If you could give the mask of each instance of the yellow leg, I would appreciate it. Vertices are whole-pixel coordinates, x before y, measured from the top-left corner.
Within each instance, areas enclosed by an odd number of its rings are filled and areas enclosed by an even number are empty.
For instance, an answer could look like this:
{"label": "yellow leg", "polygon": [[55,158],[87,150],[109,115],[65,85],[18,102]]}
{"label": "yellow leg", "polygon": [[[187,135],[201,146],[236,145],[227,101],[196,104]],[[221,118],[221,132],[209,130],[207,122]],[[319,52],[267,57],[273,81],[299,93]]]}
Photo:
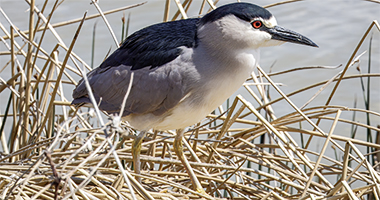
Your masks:
{"label": "yellow leg", "polygon": [[[140,160],[141,146],[144,136],[145,138],[146,132],[147,131],[141,131],[134,140],[132,144],[132,147],[133,163],[135,173],[140,174],[141,170],[141,162]],[[139,177],[137,177],[136,180],[141,183],[141,178]]]}
{"label": "yellow leg", "polygon": [[182,129],[178,129],[177,132],[177,134],[175,138],[173,146],[178,158],[180,159],[183,165],[184,165],[187,172],[188,173],[192,183],[195,188],[195,191],[202,194],[207,195],[197,178],[193,170],[185,156],[184,157],[183,150],[182,141],[184,134],[184,130]]}

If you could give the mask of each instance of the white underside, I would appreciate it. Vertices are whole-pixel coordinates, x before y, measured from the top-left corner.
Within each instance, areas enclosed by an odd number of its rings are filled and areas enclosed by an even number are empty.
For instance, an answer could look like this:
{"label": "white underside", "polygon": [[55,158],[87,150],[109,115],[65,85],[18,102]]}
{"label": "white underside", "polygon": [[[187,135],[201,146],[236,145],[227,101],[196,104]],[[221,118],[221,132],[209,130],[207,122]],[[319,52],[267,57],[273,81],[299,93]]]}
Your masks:
{"label": "white underside", "polygon": [[[127,120],[133,127],[139,130],[147,130],[152,128],[156,130],[170,130],[184,128],[198,123],[230,97],[235,92],[239,89],[254,69],[257,63],[257,59],[260,53],[256,50],[251,50],[249,51],[243,51],[233,57],[236,60],[230,62],[231,66],[209,66],[216,64],[212,62],[208,62],[208,68],[212,69],[216,69],[216,71],[208,70],[201,72],[203,76],[201,76],[200,85],[192,90],[179,104],[165,114],[158,116],[152,114],[136,115],[132,114],[122,119]],[[208,76],[207,73],[211,73]]]}

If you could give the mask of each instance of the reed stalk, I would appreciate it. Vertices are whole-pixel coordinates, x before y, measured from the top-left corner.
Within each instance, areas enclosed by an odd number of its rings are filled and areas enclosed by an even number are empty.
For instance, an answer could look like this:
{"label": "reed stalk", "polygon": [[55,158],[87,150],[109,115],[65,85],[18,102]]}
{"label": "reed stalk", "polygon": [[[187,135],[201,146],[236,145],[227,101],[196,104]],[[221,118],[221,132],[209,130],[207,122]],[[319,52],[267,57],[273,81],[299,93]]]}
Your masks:
{"label": "reed stalk", "polygon": [[[0,199],[196,199],[200,198],[227,199],[379,199],[380,191],[379,157],[380,141],[379,110],[373,107],[376,101],[374,84],[380,77],[375,69],[379,68],[374,49],[379,46],[370,36],[371,31],[380,32],[380,25],[374,20],[366,30],[341,71],[312,83],[305,84],[296,90],[285,93],[281,88],[287,84],[275,82],[278,77],[292,77],[295,73],[306,74],[313,70],[335,70],[341,66],[314,66],[296,67],[283,71],[266,73],[267,66],[259,66],[251,75],[243,86],[245,93],[234,96],[199,123],[188,128],[183,141],[185,155],[209,197],[192,190],[188,175],[173,150],[173,141],[176,134],[172,131],[152,131],[142,142],[141,156],[142,174],[134,174],[131,150],[136,131],[120,118],[105,115],[95,104],[95,111],[85,108],[77,108],[71,105],[71,90],[81,76],[86,79],[86,72],[95,66],[95,51],[105,45],[96,42],[102,26],[118,47],[117,35],[122,41],[127,37],[130,17],[126,20],[123,11],[145,4],[143,3],[103,11],[102,4],[97,1],[91,1],[98,13],[75,19],[66,18],[56,19],[55,13],[62,7],[62,0],[51,3],[46,0],[40,5],[28,0],[27,30],[22,31],[17,27],[18,23],[7,15],[8,11],[0,8],[7,25],[0,23],[0,38],[5,47],[0,54],[5,61],[0,68],[0,98],[5,100],[0,112]],[[195,15],[190,11],[195,9],[198,15],[202,15],[218,6],[218,1],[165,0],[162,7],[163,21],[174,20]],[[92,45],[92,55],[88,65],[81,52],[76,52],[75,48],[81,29],[90,27],[88,20],[102,16],[101,26],[94,22],[92,36],[87,38]],[[342,93],[338,88],[347,86],[350,80],[357,80],[362,86],[363,106],[355,95]],[[122,32],[119,36],[112,29],[114,25],[107,17],[113,13],[122,16]],[[353,100],[351,105],[329,105],[337,94]],[[61,29],[78,22],[77,30],[69,35],[62,34]],[[300,108],[293,102],[296,97],[311,93],[310,98],[306,98]],[[357,67],[366,65],[368,70],[348,74],[350,67]],[[280,6],[298,1],[290,0],[272,4],[265,7]],[[286,113],[278,112],[278,107],[289,107]],[[130,87],[123,100],[128,101]],[[359,52],[361,48],[369,49],[363,53]],[[56,41],[48,46],[46,41]],[[364,140],[360,135],[369,135]]]}

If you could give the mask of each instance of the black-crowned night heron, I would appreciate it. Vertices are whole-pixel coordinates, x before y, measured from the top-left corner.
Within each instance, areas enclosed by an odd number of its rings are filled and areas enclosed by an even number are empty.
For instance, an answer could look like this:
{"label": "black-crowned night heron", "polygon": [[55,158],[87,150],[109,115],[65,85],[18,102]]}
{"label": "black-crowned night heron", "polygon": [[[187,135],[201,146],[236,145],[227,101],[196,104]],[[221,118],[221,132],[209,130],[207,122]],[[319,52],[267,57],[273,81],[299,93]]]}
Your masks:
{"label": "black-crowned night heron", "polygon": [[[190,176],[192,182],[198,192],[204,192],[182,152],[182,145],[183,129],[198,122],[220,105],[241,86],[250,75],[259,61],[259,48],[263,47],[279,45],[285,42],[290,42],[317,47],[317,45],[309,39],[295,32],[278,26],[275,17],[267,10],[259,6],[247,3],[234,3],[220,7],[200,18],[189,19],[157,24],[142,29],[134,33],[126,39],[124,43],[97,68],[87,74],[89,83],[95,98],[100,109],[110,114],[119,114],[122,104],[128,88],[132,71],[134,75],[131,89],[124,108],[122,119],[127,121],[136,129],[141,131],[134,141],[132,153],[133,153],[136,172],[140,173],[140,155],[141,143],[146,131],[151,129],[158,130],[178,130],[174,143],[177,155],[184,165]],[[81,105],[91,103],[83,78],[73,92],[73,104]]]}

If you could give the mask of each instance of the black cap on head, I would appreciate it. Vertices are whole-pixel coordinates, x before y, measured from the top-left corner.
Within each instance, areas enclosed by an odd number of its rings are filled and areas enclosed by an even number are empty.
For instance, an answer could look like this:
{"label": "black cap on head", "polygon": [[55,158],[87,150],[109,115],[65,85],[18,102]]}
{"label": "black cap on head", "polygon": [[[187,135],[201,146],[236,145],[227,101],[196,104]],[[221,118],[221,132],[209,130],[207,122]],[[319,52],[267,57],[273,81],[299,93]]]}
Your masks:
{"label": "black cap on head", "polygon": [[226,16],[231,14],[241,19],[249,22],[253,19],[255,18],[259,18],[259,17],[265,20],[272,18],[272,14],[267,10],[266,9],[256,5],[248,3],[231,3],[233,4],[229,4],[222,6],[218,7],[218,8],[202,17],[199,24],[203,25],[210,22],[213,22]]}

